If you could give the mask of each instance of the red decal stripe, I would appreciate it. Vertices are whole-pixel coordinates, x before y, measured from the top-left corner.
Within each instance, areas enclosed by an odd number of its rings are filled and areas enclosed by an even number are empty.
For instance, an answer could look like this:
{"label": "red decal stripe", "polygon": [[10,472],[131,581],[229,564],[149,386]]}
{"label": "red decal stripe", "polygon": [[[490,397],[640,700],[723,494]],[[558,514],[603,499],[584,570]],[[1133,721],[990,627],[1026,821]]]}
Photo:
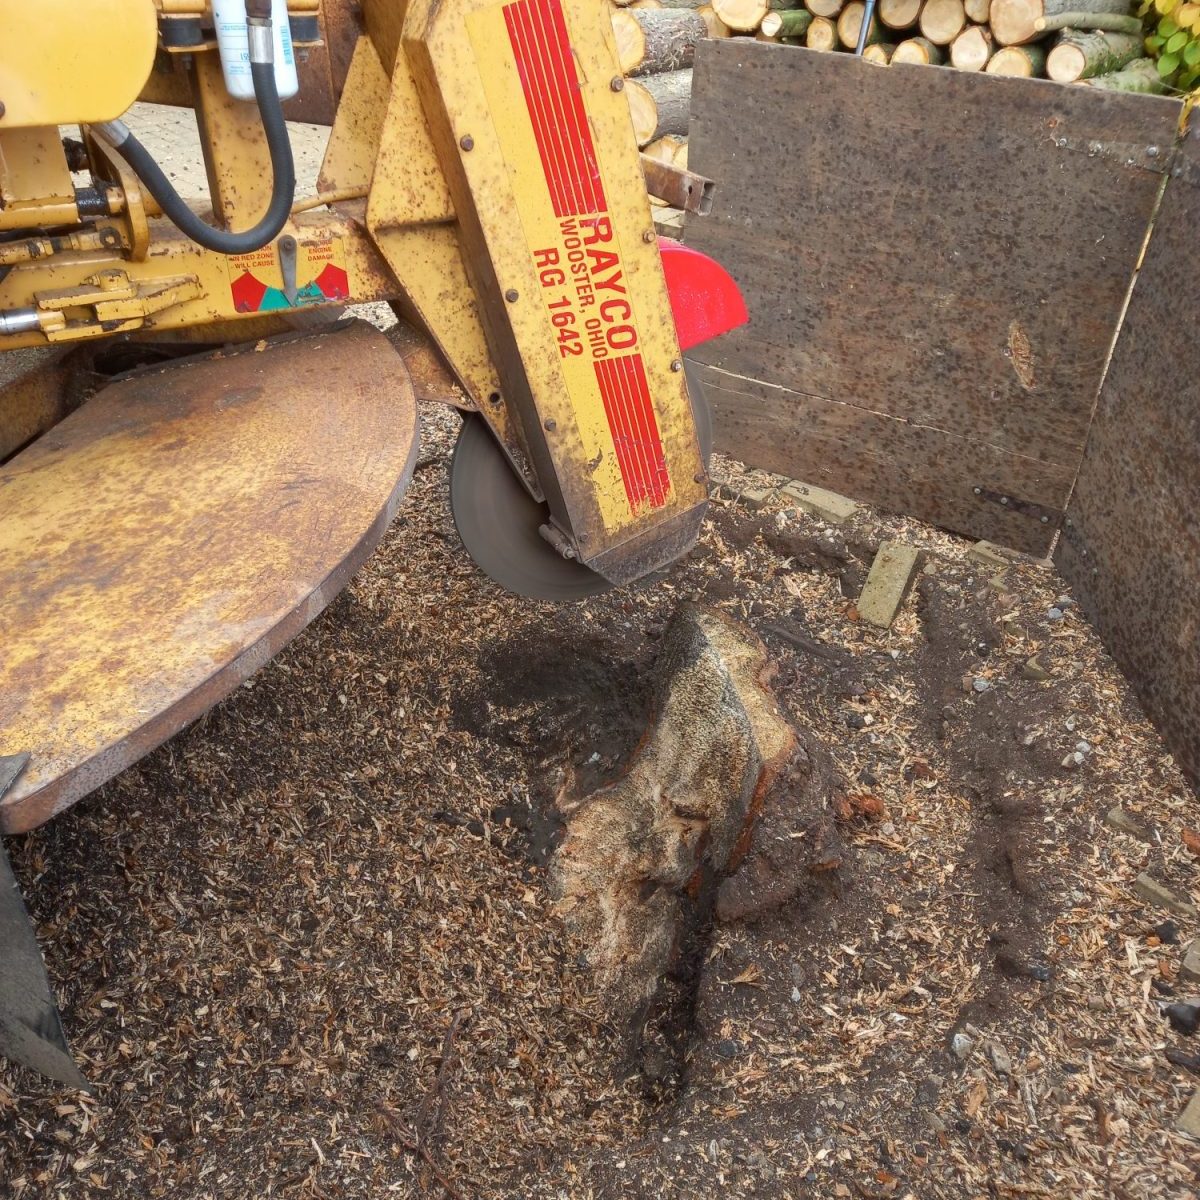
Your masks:
{"label": "red decal stripe", "polygon": [[595,150],[582,100],[580,85],[570,45],[560,0],[520,0],[504,7],[505,20],[534,134],[556,216],[560,218],[608,211]]}
{"label": "red decal stripe", "polygon": [[612,433],[619,466],[631,509],[648,501],[653,508],[663,507],[670,489],[670,481],[659,431],[650,401],[648,383],[640,353],[616,358],[597,360],[595,371],[607,419]]}

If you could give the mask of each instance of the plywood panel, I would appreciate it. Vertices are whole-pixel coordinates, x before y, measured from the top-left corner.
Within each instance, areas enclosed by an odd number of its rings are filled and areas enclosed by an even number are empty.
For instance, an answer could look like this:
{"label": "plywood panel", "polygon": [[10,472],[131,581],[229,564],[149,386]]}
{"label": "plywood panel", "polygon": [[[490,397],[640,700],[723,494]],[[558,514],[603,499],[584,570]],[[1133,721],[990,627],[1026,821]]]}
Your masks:
{"label": "plywood panel", "polygon": [[[974,490],[1036,505],[1008,541],[1029,550],[1047,550],[1081,453],[1096,394],[1158,188],[1179,110],[1175,101],[918,67],[879,68],[848,57],[730,38],[700,46],[693,95],[690,166],[718,182],[713,214],[689,221],[685,241],[723,261],[744,288],[751,312],[750,326],[697,351],[702,363],[806,396],[806,414],[828,405],[859,409],[864,430],[899,421],[930,432],[926,440],[909,430],[904,460],[854,468],[854,445],[846,446],[846,479],[830,481],[878,503],[896,507],[902,494],[909,512],[976,535],[995,525]],[[763,395],[763,404],[779,406],[771,418],[734,426],[718,404],[718,444],[748,460],[809,478],[824,466],[825,441],[791,438],[793,458],[759,438],[761,428],[786,426],[793,407],[787,394]],[[978,444],[979,454],[945,457],[946,445]],[[832,412],[827,420],[846,426],[851,414]],[[863,446],[864,458],[878,459],[878,447]]]}
{"label": "plywood panel", "polygon": [[1194,283],[1200,274],[1200,130],[1194,128],[1182,148],[1165,193],[1100,400],[1056,559],[1106,643],[1193,782],[1200,784],[1200,344],[1195,322]]}

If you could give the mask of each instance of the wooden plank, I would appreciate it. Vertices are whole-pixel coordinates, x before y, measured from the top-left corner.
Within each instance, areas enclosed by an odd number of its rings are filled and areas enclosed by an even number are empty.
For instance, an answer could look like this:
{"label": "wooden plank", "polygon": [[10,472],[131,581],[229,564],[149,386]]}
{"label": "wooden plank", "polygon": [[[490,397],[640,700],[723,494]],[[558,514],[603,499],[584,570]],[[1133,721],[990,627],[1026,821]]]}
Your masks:
{"label": "wooden plank", "polygon": [[1200,132],[1193,117],[1193,130],[1182,146],[1162,202],[1098,406],[1085,455],[1055,560],[1189,777],[1200,786],[1200,494],[1200,349],[1185,281],[1200,278]]}
{"label": "wooden plank", "polygon": [[[891,471],[911,478],[891,480],[885,463],[844,464],[849,476],[828,479],[839,492],[870,474],[881,486],[859,497],[892,505],[897,491],[912,495],[908,511],[975,535],[993,537],[995,521],[980,525],[978,503],[948,503],[947,495],[972,496],[974,486],[1061,511],[1081,454],[1090,415],[1159,184],[1179,109],[1175,101],[901,65],[882,72],[847,55],[831,55],[740,39],[705,42],[697,50],[688,164],[717,183],[712,215],[689,222],[685,240],[726,264],[748,295],[750,326],[695,352],[707,364],[804,395],[807,410],[825,405],[859,409],[865,429],[893,419],[930,431],[928,452],[913,429],[905,437],[908,453]],[[781,464],[777,448],[752,440],[731,441],[726,427],[722,449],[801,478],[812,478],[822,450],[803,438],[790,439],[796,458]],[[1039,517],[1013,544],[1046,552],[1056,523]],[[766,110],[804,114],[784,143],[776,124],[760,120]],[[978,444],[981,453],[947,461],[938,452],[948,441]],[[1006,465],[998,475],[968,475],[986,459]],[[921,482],[942,498],[923,500]],[[787,407],[770,424],[786,424]]]}
{"label": "wooden plank", "polygon": [[891,510],[918,514],[932,523],[951,528],[971,527],[979,537],[1034,554],[1047,553],[1045,530],[1053,527],[975,494],[971,480],[986,479],[1004,496],[1024,492],[1036,502],[1066,495],[1074,470],[1022,458],[989,445],[866,410],[755,381],[697,364],[697,372],[713,410],[717,444],[761,467],[871,501]]}

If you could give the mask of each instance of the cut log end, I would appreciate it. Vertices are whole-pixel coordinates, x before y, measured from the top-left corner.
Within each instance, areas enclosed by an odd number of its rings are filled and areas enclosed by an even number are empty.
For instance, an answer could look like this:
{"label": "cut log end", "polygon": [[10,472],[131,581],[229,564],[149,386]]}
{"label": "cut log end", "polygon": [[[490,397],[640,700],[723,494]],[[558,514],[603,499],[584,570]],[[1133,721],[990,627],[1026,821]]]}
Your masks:
{"label": "cut log end", "polygon": [[965,30],[951,43],[949,55],[951,64],[957,69],[969,72],[978,72],[983,70],[994,52],[995,46],[990,30],[986,26],[976,25]]}
{"label": "cut log end", "polygon": [[805,43],[807,47],[820,51],[832,51],[838,48],[838,38],[836,25],[833,20],[823,17],[814,17],[805,36]]}
{"label": "cut log end", "polygon": [[763,18],[769,10],[768,0],[711,0],[713,10],[721,21],[734,31],[750,33],[758,29]]}
{"label": "cut log end", "polygon": [[1020,46],[1006,46],[997,50],[985,67],[986,73],[1004,76],[1030,78],[1043,76],[1045,72],[1046,51],[1041,45],[1022,45]]}
{"label": "cut log end", "polygon": [[935,45],[948,46],[963,30],[967,24],[963,0],[926,0],[920,14],[918,23],[921,35]]}
{"label": "cut log end", "polygon": [[917,36],[904,41],[898,44],[891,60],[892,64],[905,63],[920,65],[938,65],[944,61],[942,50],[926,38]]}

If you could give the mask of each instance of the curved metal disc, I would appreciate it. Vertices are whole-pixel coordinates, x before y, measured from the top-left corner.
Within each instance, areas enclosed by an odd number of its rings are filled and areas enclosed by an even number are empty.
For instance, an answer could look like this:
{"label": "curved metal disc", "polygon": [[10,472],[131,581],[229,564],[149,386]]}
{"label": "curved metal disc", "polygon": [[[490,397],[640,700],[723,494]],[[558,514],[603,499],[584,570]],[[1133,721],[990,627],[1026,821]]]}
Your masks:
{"label": "curved metal disc", "polygon": [[538,532],[549,518],[547,507],[528,495],[482,417],[466,414],[451,463],[450,494],[452,512],[459,535],[472,559],[486,574],[507,590],[535,599],[554,601],[577,599],[601,593],[612,586],[606,579],[575,561],[563,558]]}
{"label": "curved metal disc", "polygon": [[[559,601],[579,599],[602,593],[615,585],[577,561],[564,558],[538,532],[549,519],[547,506],[534,500],[525,490],[482,417],[467,414],[456,445],[451,466],[450,489],[451,508],[459,535],[474,562],[493,580],[509,591],[538,600]],[[712,449],[712,417],[703,389],[690,368],[686,372],[700,447],[707,465]]]}
{"label": "curved metal disc", "polygon": [[363,321],[346,328],[153,369],[112,384],[0,468],[0,753],[29,750],[33,760],[0,803],[0,831],[15,833],[32,829],[163,742],[247,679],[333,599],[384,534],[411,475],[416,457],[417,407],[402,364],[385,337]]}

